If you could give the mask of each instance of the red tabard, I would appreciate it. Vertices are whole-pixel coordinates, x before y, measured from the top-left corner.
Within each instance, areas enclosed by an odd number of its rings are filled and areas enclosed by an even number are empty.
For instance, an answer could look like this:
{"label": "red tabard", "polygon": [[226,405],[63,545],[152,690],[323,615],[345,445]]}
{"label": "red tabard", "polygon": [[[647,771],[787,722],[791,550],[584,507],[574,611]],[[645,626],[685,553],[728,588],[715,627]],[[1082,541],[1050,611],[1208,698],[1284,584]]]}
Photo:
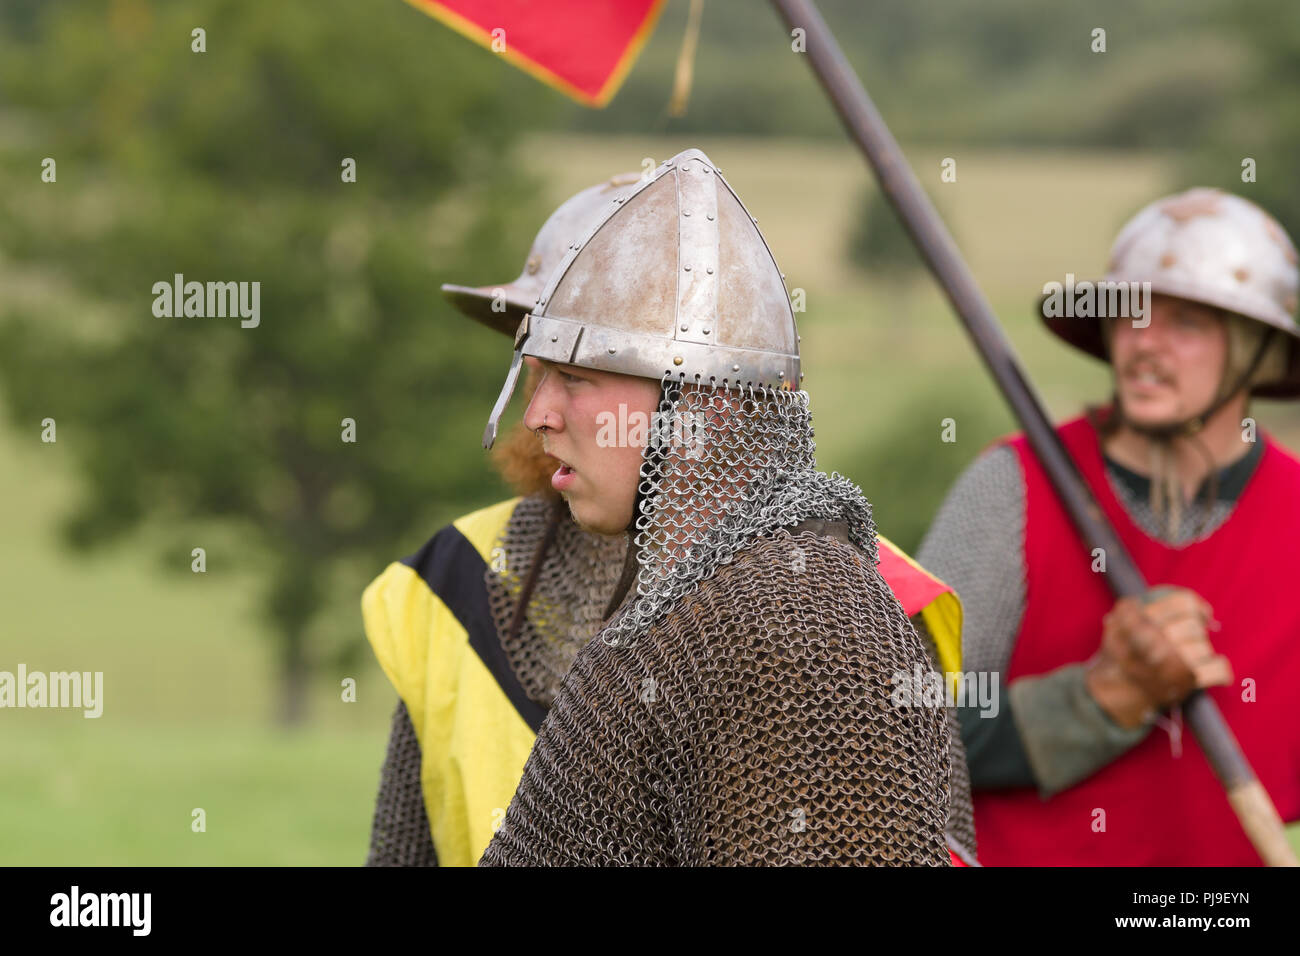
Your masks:
{"label": "red tabard", "polygon": [[[1058,432],[1111,523],[1150,584],[1182,585],[1207,599],[1222,627],[1210,634],[1211,643],[1233,663],[1234,683],[1209,690],[1285,822],[1300,820],[1300,717],[1296,709],[1296,690],[1300,682],[1300,601],[1296,600],[1294,559],[1300,539],[1300,463],[1270,439],[1230,518],[1207,539],[1179,548],[1169,547],[1145,534],[1121,507],[1108,482],[1096,431],[1084,418],[1063,425]],[[1044,801],[1033,787],[979,791],[973,796],[981,859],[986,865],[1260,865],[1260,858],[1248,842],[1190,729],[1183,733],[1181,757],[1173,757],[1169,733],[1157,725],[1141,743],[1086,780]],[[1092,571],[1093,559],[1057,499],[1046,475],[1022,436],[1009,441],[1019,457],[1026,488],[1025,541],[1026,607],[1004,682],[1089,659],[1099,647],[1103,617],[1114,601],[1102,574]],[[1254,682],[1254,701],[1244,699],[1246,678]]]}

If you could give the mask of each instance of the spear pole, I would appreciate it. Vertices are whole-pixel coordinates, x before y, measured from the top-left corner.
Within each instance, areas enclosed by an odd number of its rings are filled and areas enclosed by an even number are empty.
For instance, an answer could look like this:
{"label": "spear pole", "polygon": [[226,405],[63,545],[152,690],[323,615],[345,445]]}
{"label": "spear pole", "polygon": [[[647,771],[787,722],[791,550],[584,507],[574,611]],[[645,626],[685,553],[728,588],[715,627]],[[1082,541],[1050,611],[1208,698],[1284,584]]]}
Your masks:
{"label": "spear pole", "polygon": [[[788,29],[802,28],[808,60],[849,133],[875,173],[880,186],[942,288],[1011,409],[1083,540],[1090,549],[1101,549],[1106,558],[1106,580],[1116,597],[1140,596],[1147,591],[1147,582],[1105,517],[1059,437],[1000,324],[938,214],[910,168],[894,137],[811,0],[772,0]],[[1271,866],[1300,865],[1287,840],[1280,817],[1215,702],[1199,689],[1182,704],[1186,719],[1221,784],[1247,836],[1264,861]]]}

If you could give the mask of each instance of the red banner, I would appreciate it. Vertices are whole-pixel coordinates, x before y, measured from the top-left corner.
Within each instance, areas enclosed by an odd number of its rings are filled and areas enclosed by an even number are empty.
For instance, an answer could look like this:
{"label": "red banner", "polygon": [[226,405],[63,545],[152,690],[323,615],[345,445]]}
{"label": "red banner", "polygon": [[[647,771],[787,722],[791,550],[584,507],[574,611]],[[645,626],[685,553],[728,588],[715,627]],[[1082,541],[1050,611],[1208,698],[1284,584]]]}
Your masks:
{"label": "red banner", "polygon": [[665,0],[489,0],[406,0],[412,5],[587,106],[602,107],[613,97],[652,30]]}
{"label": "red banner", "polygon": [[878,569],[909,617],[917,614],[942,594],[950,592],[951,588],[933,576],[890,542],[878,538],[879,565]]}

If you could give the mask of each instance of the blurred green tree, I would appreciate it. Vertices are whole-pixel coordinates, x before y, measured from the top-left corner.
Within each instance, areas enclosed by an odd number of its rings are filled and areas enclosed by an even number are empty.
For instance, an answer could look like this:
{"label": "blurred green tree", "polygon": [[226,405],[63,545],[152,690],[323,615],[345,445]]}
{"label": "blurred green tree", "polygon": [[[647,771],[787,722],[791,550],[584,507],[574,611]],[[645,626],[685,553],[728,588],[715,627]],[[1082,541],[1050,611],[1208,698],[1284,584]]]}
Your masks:
{"label": "blurred green tree", "polygon": [[[912,296],[918,278],[929,272],[915,243],[905,230],[900,219],[880,188],[873,184],[859,201],[859,212],[851,227],[848,243],[848,256],[852,264],[890,287],[892,321],[904,324],[909,320]],[[951,234],[950,218],[939,212]]]}
{"label": "blurred green tree", "polygon": [[[312,668],[359,658],[359,588],[390,559],[414,549],[435,526],[500,492],[478,451],[479,435],[506,362],[505,340],[458,317],[437,293],[440,281],[486,281],[515,274],[532,231],[545,213],[510,146],[522,128],[543,119],[558,96],[400,2],[288,4],[121,0],[44,5],[21,0],[6,9],[7,37],[0,46],[0,174],[7,177],[0,209],[0,243],[12,281],[0,324],[0,384],[15,424],[35,436],[44,417],[56,419],[58,444],[78,468],[83,494],[63,530],[77,548],[97,546],[148,524],[168,535],[170,566],[189,572],[194,527],[225,526],[230,542],[207,556],[209,569],[256,569],[264,584],[261,605],[275,631],[283,677],[281,721],[301,722]],[[242,329],[238,318],[155,318],[152,285],[178,274],[188,281],[260,282],[260,326]],[[40,179],[45,157],[56,159],[56,182]],[[355,442],[344,441],[344,419],[355,420]],[[355,160],[355,182],[343,181],[347,159]],[[201,27],[207,52],[191,49]]]}
{"label": "blurred green tree", "polygon": [[909,281],[924,265],[915,244],[903,227],[895,211],[880,188],[872,185],[859,201],[859,213],[849,238],[849,256],[852,263],[862,269]]}

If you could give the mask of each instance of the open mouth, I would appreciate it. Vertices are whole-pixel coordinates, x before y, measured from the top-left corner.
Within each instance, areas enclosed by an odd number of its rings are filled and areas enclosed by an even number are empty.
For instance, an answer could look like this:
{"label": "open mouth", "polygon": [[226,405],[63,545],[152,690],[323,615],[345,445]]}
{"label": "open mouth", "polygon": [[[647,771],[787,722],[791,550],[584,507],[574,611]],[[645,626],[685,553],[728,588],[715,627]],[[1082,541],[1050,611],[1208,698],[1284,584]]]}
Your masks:
{"label": "open mouth", "polygon": [[1138,370],[1130,370],[1127,377],[1131,383],[1141,388],[1152,388],[1173,385],[1171,379],[1149,368],[1143,368]]}
{"label": "open mouth", "polygon": [[552,476],[551,482],[554,489],[561,492],[566,491],[575,480],[576,472],[571,466],[562,460],[556,459],[559,463],[559,466]]}

